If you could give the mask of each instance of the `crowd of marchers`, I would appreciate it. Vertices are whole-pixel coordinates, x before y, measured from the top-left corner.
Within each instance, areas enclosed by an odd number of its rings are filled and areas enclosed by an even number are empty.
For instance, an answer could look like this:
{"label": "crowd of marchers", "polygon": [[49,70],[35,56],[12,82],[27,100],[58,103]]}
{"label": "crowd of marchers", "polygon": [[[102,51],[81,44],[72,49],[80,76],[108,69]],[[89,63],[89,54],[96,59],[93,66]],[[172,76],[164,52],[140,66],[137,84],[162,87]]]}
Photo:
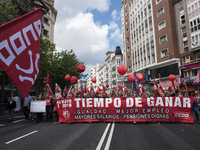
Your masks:
{"label": "crowd of marchers", "polygon": [[[25,118],[26,122],[27,121],[29,120],[29,116],[31,117],[30,119],[36,123],[40,123],[44,121],[45,121],[43,115],[44,117],[44,113],[46,117],[46,121],[52,121],[53,117],[54,115],[56,119],[56,121],[55,123],[58,123],[59,119],[58,114],[55,105],[56,96],[47,95],[46,97],[42,97],[40,94],[36,99],[36,96],[32,96],[28,94],[27,94],[23,102],[23,111]],[[117,94],[113,91],[111,91],[108,95],[106,92],[98,93],[81,93],[83,94],[77,93],[69,93],[67,96],[64,92],[62,96],[63,97],[60,96],[59,98],[105,98],[122,97],[147,98],[154,97],[158,97],[161,95],[157,94],[154,95],[149,92],[136,94],[131,94],[131,92],[129,91],[125,93],[123,91],[119,91]],[[38,113],[30,112],[30,105],[32,101],[46,101],[46,113],[40,112],[42,113]],[[200,95],[196,90],[193,96],[195,100],[194,100],[192,109],[193,109],[194,114],[198,123],[200,123],[199,117],[200,105]],[[13,116],[14,110],[16,106],[16,102],[14,101],[12,97],[11,98],[10,96],[9,101],[6,106],[9,111],[9,122],[13,121]],[[174,93],[165,93],[165,97],[176,97],[181,96],[177,91]],[[135,122],[134,122],[135,124],[137,123]]]}

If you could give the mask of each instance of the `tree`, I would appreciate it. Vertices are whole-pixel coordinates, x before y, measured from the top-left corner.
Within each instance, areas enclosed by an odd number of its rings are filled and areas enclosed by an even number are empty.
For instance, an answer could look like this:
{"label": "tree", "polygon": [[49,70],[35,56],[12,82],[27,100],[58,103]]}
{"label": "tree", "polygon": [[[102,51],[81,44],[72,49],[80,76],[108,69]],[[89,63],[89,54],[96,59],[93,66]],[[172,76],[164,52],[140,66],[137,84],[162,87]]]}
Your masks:
{"label": "tree", "polygon": [[63,51],[56,53],[55,54],[53,58],[50,74],[51,79],[52,79],[50,83],[51,86],[54,87],[55,83],[59,83],[57,84],[63,89],[66,84],[70,85],[70,82],[65,81],[64,77],[68,74],[70,77],[75,76],[79,79],[85,76],[85,75],[78,72],[77,71],[77,66],[80,64],[84,64],[83,62],[79,61],[77,57],[73,51],[73,50],[68,51],[66,50],[64,51]]}
{"label": "tree", "polygon": [[37,79],[36,83],[37,89],[39,92],[43,92],[43,90],[45,86],[45,84],[47,73],[48,72],[50,71],[50,67],[52,64],[53,54],[55,50],[56,52],[55,46],[56,45],[52,43],[47,39],[42,39],[42,38],[41,36],[40,45],[40,69]]}
{"label": "tree", "polygon": [[16,18],[17,16],[18,10],[19,12],[17,5],[16,5],[11,1],[13,0],[1,0],[0,3],[0,25],[1,25],[12,20]]}
{"label": "tree", "polygon": [[51,43],[49,40],[41,38],[40,45],[40,71],[38,75],[36,83],[37,89],[39,92],[43,92],[45,86],[46,80],[47,72],[49,72],[50,80],[50,86],[54,92],[55,83],[59,83],[57,84],[63,89],[66,84],[72,84],[69,82],[65,81],[65,75],[69,74],[71,76],[75,76],[79,79],[88,75],[81,74],[77,72],[77,69],[76,69],[79,64],[84,64],[83,62],[79,61],[73,50],[67,51],[67,50],[59,52],[54,52],[56,51],[55,46],[55,44]]}

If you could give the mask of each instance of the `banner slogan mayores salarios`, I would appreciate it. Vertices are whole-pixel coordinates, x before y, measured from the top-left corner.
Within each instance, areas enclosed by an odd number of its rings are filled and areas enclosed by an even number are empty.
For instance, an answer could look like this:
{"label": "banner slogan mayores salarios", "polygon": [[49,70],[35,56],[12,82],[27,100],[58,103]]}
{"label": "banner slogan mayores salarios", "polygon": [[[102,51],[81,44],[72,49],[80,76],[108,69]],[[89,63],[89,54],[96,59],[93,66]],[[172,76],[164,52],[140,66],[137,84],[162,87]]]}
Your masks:
{"label": "banner slogan mayores salarios", "polygon": [[192,108],[194,99],[193,97],[165,97],[143,98],[121,97],[114,98],[60,98],[55,101],[56,105],[56,109],[58,113],[59,117],[59,122],[73,123],[76,122],[90,122],[88,121],[96,122],[100,121],[113,122],[128,122],[139,121],[143,122],[148,121],[160,121],[175,122],[194,123]]}

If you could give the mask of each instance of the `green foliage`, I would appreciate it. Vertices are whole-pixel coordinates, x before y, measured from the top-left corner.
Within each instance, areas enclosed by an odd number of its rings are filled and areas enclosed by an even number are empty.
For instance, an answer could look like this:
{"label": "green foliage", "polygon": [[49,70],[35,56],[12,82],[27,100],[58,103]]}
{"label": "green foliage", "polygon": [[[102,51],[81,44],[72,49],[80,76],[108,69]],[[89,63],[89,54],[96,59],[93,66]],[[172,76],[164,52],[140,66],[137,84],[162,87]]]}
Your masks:
{"label": "green foliage", "polygon": [[18,11],[19,11],[17,6],[14,4],[13,4],[12,0],[1,0],[0,3],[0,25],[1,25],[12,20],[16,18],[17,16]]}
{"label": "green foliage", "polygon": [[39,92],[43,92],[44,87],[45,87],[47,72],[49,72],[50,80],[50,86],[53,92],[54,92],[55,84],[56,83],[63,89],[66,84],[69,84],[70,86],[70,82],[65,80],[65,75],[70,75],[70,77],[75,76],[79,79],[83,77],[88,76],[77,72],[77,66],[80,64],[84,64],[83,62],[79,61],[73,50],[67,51],[67,50],[59,52],[54,52],[56,51],[55,46],[55,44],[52,44],[49,40],[41,38],[40,45],[40,71],[36,82],[37,88]]}

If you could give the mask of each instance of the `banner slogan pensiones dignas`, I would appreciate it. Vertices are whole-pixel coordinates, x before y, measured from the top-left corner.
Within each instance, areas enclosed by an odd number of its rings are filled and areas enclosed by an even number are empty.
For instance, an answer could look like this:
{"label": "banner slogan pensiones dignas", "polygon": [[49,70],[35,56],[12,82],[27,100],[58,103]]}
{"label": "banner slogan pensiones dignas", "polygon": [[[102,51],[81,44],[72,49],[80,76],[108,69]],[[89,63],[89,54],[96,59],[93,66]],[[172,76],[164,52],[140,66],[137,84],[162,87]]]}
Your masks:
{"label": "banner slogan pensiones dignas", "polygon": [[56,109],[58,113],[59,117],[59,122],[73,123],[76,122],[90,122],[88,121],[96,122],[100,121],[111,122],[129,122],[138,121],[142,122],[151,121],[156,121],[177,122],[192,123],[194,122],[192,109],[193,105],[194,97],[164,97],[144,98],[122,97],[117,97],[115,98],[62,98],[55,100]]}

